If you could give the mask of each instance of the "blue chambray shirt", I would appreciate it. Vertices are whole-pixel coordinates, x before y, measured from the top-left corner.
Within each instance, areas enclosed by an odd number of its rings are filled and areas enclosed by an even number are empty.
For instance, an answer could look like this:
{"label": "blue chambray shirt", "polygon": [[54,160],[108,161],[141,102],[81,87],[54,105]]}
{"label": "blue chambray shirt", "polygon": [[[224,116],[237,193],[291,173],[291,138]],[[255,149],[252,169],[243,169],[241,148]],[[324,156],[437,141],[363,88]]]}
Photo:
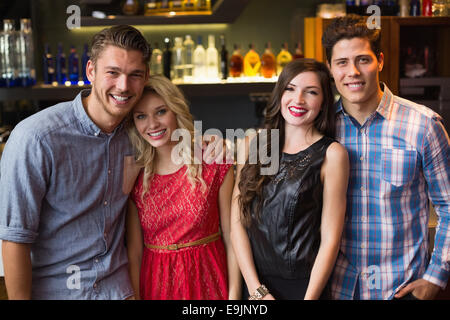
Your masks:
{"label": "blue chambray shirt", "polygon": [[20,122],[13,131],[7,143],[1,159],[0,174],[0,239],[20,243],[31,243],[32,281],[32,299],[125,299],[133,294],[127,269],[127,254],[124,242],[124,230],[126,206],[128,195],[122,191],[124,166],[124,157],[132,155],[132,149],[122,124],[110,135],[105,134],[93,123],[84,110],[81,98],[90,94],[90,90],[83,90],[72,102],[64,102],[48,108]]}

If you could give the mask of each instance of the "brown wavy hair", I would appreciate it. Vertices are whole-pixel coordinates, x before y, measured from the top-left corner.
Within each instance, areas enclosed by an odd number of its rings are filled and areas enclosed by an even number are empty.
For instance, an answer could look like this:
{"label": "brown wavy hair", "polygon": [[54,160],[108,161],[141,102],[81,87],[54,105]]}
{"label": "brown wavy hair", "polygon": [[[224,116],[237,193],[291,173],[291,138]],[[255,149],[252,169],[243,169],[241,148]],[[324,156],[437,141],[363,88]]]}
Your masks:
{"label": "brown wavy hair", "polygon": [[[298,59],[287,64],[281,73],[269,100],[266,110],[263,128],[268,130],[279,129],[279,154],[280,160],[285,141],[285,121],[281,113],[281,99],[288,85],[294,77],[303,72],[313,72],[317,74],[320,82],[323,95],[323,99],[321,111],[314,121],[314,127],[322,134],[329,137],[334,138],[335,134],[335,113],[334,98],[331,86],[331,77],[328,69],[326,65],[313,59]],[[263,203],[263,187],[274,177],[269,175],[261,175],[260,171],[263,166],[258,159],[257,164],[250,164],[248,158],[241,172],[240,179],[238,186],[240,191],[238,200],[241,210],[241,220],[244,226],[249,227],[251,223],[253,209],[257,220]],[[267,141],[267,145],[258,145],[258,147],[270,151],[272,142],[268,133]],[[250,143],[258,143],[260,132]],[[251,146],[249,150],[254,150]]]}

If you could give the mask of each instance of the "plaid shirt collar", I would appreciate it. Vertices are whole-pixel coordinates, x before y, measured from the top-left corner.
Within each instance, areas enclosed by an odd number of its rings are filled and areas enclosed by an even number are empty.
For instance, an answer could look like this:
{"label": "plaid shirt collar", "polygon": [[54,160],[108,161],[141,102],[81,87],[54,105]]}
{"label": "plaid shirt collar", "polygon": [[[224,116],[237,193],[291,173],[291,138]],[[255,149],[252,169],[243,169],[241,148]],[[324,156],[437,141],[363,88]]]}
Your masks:
{"label": "plaid shirt collar", "polygon": [[[381,82],[380,83],[381,88],[383,92],[383,93],[382,97],[376,111],[379,115],[388,120],[391,118],[392,109],[394,98],[394,96],[385,83]],[[343,107],[342,98],[340,98],[337,103],[336,108],[336,113],[342,113],[342,114],[347,116],[348,114]]]}

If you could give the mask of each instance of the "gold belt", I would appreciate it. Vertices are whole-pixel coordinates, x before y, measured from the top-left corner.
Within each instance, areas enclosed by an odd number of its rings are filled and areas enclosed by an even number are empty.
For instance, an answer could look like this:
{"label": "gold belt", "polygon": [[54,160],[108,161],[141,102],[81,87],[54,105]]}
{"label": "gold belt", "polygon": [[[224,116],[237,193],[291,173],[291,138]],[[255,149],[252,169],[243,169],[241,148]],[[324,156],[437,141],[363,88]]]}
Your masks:
{"label": "gold belt", "polygon": [[179,244],[173,244],[165,246],[154,245],[145,243],[145,246],[150,249],[156,249],[173,250],[177,250],[182,248],[196,246],[209,243],[218,240],[220,237],[220,232],[218,232],[204,238],[190,242]]}

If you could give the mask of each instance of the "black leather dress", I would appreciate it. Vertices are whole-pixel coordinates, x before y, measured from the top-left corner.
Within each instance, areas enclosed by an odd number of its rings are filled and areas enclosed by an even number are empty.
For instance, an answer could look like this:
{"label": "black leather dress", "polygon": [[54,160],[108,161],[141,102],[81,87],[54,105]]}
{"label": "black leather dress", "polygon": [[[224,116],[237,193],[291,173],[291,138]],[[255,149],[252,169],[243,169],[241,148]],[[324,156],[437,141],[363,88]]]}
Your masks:
{"label": "black leather dress", "polygon": [[[322,201],[323,187],[320,177],[321,168],[328,147],[334,140],[327,137],[323,137],[308,148],[296,154],[282,154],[279,171],[263,189],[263,202],[258,221],[253,213],[251,226],[247,229],[251,245],[254,260],[261,283],[265,284],[276,299],[302,299],[306,291],[310,275],[320,244],[320,228],[322,209]],[[252,206],[256,208],[256,199]]]}

